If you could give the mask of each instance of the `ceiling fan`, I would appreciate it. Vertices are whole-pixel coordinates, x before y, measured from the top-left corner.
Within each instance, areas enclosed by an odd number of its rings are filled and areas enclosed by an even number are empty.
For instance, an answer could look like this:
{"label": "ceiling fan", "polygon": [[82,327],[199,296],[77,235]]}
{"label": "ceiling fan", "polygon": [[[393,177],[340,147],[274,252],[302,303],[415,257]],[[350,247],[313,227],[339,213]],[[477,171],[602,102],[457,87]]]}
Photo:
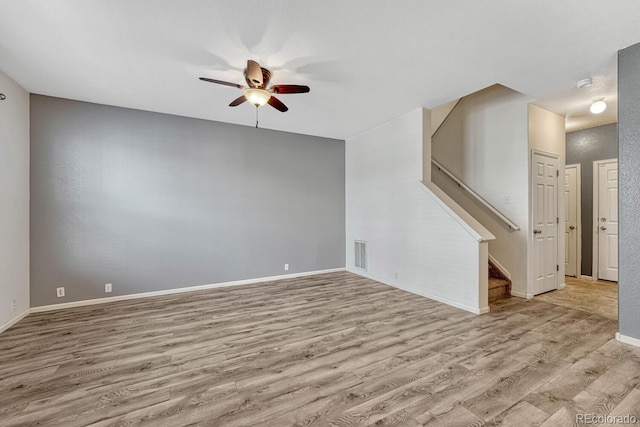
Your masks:
{"label": "ceiling fan", "polygon": [[248,86],[209,78],[199,77],[203,81],[244,89],[244,94],[231,102],[228,106],[235,107],[247,101],[258,107],[268,104],[282,112],[286,112],[289,108],[273,95],[276,94],[285,94],[306,93],[310,91],[309,86],[280,84],[268,86],[272,75],[268,69],[261,67],[259,63],[252,60],[248,60],[246,69],[244,71],[245,80]]}

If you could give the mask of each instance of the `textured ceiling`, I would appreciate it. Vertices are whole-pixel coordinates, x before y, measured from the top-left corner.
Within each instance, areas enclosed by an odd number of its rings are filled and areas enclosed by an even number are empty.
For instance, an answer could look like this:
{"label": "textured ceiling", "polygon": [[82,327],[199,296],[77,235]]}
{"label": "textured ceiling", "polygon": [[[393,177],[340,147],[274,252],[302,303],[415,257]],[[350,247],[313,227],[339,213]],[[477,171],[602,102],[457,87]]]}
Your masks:
{"label": "textured ceiling", "polygon": [[[199,82],[199,75],[242,83],[242,70],[250,57],[273,71],[272,83],[309,84],[312,93],[279,97],[291,108],[285,114],[268,107],[260,109],[260,125],[266,128],[345,139],[420,106],[431,108],[498,82],[536,98],[538,105],[568,117],[568,126],[573,129],[598,124],[587,111],[592,99],[604,95],[610,106],[599,123],[615,121],[617,50],[640,41],[640,2],[636,0],[540,0],[533,2],[506,0],[322,0],[223,1],[169,0],[0,0],[0,68],[30,92],[80,100],[247,125],[254,125],[254,107],[246,103],[233,109],[226,105],[241,94],[239,89]],[[576,80],[592,76],[595,84],[589,89],[575,89]]]}

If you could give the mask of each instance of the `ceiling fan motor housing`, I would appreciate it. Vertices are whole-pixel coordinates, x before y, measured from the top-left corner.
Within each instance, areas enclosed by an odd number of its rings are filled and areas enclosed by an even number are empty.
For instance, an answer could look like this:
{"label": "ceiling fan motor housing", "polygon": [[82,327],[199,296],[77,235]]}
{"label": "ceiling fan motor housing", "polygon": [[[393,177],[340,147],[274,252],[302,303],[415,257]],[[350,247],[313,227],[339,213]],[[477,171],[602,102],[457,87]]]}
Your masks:
{"label": "ceiling fan motor housing", "polygon": [[262,88],[266,88],[270,80],[271,76],[271,72],[267,69],[261,67],[263,81],[262,79],[262,84],[256,79],[252,80],[249,76],[248,69],[244,69],[244,74],[245,80],[249,87]]}

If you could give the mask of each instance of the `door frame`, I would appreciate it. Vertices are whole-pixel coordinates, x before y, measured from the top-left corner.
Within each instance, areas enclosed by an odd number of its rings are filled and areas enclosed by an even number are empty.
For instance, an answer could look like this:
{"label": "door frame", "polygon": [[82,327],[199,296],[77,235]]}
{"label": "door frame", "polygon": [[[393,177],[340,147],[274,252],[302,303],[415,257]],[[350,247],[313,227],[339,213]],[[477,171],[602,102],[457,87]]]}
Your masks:
{"label": "door frame", "polygon": [[[565,165],[565,173],[567,168],[576,168],[576,173],[577,177],[576,181],[577,203],[576,211],[577,219],[576,223],[577,243],[577,255],[576,278],[581,278],[582,276],[581,272],[582,250],[582,233],[581,210],[581,183],[582,177],[581,170],[581,166],[580,162],[575,164]],[[567,208],[565,205],[565,213]],[[565,246],[567,243],[565,240]]]}
{"label": "door frame", "polygon": [[[527,293],[526,298],[530,299],[534,298],[534,293],[535,271],[534,267],[535,257],[533,247],[534,247],[533,228],[533,211],[534,213],[533,198],[532,163],[534,154],[536,154],[556,159],[558,163],[558,171],[556,187],[557,191],[557,198],[556,202],[558,207],[557,218],[563,218],[565,209],[564,204],[564,197],[559,189],[559,175],[564,176],[564,157],[559,155],[532,148],[529,152],[528,172],[529,196],[527,251]],[[564,278],[565,269],[564,266],[564,233],[560,233],[560,228],[558,223],[557,250],[557,261],[559,268],[557,276],[557,285],[556,289],[561,289],[566,286]]]}
{"label": "door frame", "polygon": [[593,235],[592,239],[592,281],[598,281],[599,269],[599,235],[598,231],[600,214],[599,216],[599,165],[613,162],[618,163],[618,158],[611,158],[609,159],[599,160],[593,161],[593,201],[592,199],[593,206],[592,231]]}

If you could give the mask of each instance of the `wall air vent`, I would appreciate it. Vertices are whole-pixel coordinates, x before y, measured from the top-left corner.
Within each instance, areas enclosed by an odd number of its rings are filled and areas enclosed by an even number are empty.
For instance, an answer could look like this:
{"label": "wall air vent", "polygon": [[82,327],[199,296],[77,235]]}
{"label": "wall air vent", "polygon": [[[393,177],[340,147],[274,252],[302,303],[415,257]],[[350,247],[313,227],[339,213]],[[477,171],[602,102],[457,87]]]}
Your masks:
{"label": "wall air vent", "polygon": [[367,271],[367,257],[366,242],[364,241],[355,240],[355,267]]}

